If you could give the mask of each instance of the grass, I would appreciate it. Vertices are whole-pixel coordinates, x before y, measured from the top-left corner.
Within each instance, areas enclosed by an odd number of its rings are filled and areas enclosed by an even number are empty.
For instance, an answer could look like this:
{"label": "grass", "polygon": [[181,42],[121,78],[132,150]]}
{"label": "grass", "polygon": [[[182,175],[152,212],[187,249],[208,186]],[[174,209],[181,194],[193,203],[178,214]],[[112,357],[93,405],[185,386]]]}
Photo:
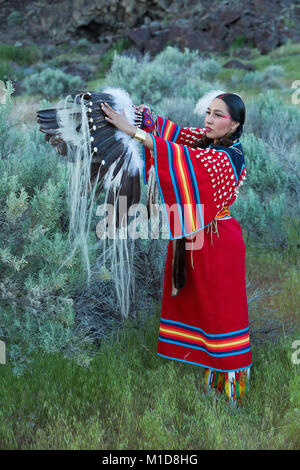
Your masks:
{"label": "grass", "polygon": [[129,322],[116,339],[103,343],[89,368],[82,368],[60,354],[49,355],[35,354],[30,368],[24,376],[15,378],[7,365],[1,367],[2,379],[0,383],[0,449],[220,449],[297,449],[300,444],[300,394],[299,365],[292,364],[292,339],[283,338],[276,344],[266,342],[261,346],[252,346],[253,362],[249,398],[242,408],[232,409],[225,400],[224,395],[204,396],[201,390],[203,382],[203,368],[161,358],[156,355],[156,347],[159,318],[158,311],[140,327]]}
{"label": "grass", "polygon": [[[235,59],[246,64],[251,64],[255,66],[257,71],[262,71],[267,67],[273,65],[279,65],[283,67],[287,75],[282,80],[286,87],[290,88],[293,81],[299,79],[299,67],[300,43],[294,43],[288,40],[287,43],[275,49],[267,54],[261,54],[257,48],[250,49],[251,53],[250,58],[246,60],[241,59],[237,56],[233,56],[232,53],[236,48],[230,49],[229,54],[223,53],[219,55],[221,64],[224,65],[228,60]],[[236,69],[232,69],[223,69],[220,73],[217,78],[222,79],[226,81],[230,80],[231,75],[234,73],[242,77],[247,71]]]}
{"label": "grass", "polygon": [[6,44],[0,44],[0,60],[12,61],[20,65],[28,65],[32,64],[36,62],[40,59],[42,55],[40,50],[36,45],[20,47]]}
{"label": "grass", "polygon": [[[12,121],[16,123],[24,123],[27,125],[33,123],[37,126],[37,118],[36,114],[37,110],[41,107],[40,103],[43,97],[40,95],[29,96],[24,94],[16,97],[14,101],[14,105],[12,110],[11,117]],[[52,103],[55,107],[56,102]]]}
{"label": "grass", "polygon": [[14,78],[16,80],[20,80],[23,76],[23,72],[20,70],[15,70],[14,65],[15,64],[22,66],[28,66],[36,62],[42,58],[42,53],[40,49],[35,45],[31,46],[21,47],[5,44],[0,44],[0,80],[5,80]]}
{"label": "grass", "polygon": [[0,58],[0,80],[5,81],[3,80],[7,80],[7,78],[13,76],[13,69],[10,62],[6,60],[1,60]]}

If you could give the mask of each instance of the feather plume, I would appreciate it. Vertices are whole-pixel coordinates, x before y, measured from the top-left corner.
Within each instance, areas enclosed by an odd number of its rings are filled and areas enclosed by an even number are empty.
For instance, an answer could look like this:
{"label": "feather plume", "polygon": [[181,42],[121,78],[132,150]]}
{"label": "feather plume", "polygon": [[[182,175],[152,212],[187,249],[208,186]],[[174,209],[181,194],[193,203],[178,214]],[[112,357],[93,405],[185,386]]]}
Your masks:
{"label": "feather plume", "polygon": [[222,93],[225,93],[225,91],[219,90],[211,90],[199,99],[193,112],[193,114],[197,114],[197,115],[201,116],[205,115],[207,108],[213,99],[217,96]]}

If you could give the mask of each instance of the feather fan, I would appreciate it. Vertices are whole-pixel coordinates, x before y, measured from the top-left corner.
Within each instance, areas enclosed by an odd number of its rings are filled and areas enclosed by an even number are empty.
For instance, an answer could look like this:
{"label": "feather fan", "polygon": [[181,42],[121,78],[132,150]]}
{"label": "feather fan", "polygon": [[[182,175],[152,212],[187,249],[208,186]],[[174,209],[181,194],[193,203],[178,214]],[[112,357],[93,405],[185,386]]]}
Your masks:
{"label": "feather fan", "polygon": [[[119,210],[119,196],[126,196],[127,212],[131,205],[140,202],[141,195],[140,178],[142,174],[143,166],[139,143],[106,121],[105,114],[100,107],[101,103],[106,102],[119,113],[124,110],[129,122],[138,127],[143,127],[143,113],[138,112],[127,92],[118,88],[107,88],[100,92],[81,91],[77,93],[73,93],[57,104],[56,108],[37,111],[37,121],[46,139],[69,164],[69,192],[68,196],[69,212],[69,238],[76,242],[70,257],[72,257],[77,245],[81,246],[88,270],[88,279],[90,279],[90,267],[88,251],[88,242],[94,197],[105,191],[105,201],[114,206],[116,229],[120,229]],[[120,311],[123,316],[127,316],[129,309],[129,297],[130,265],[132,257],[124,240],[114,240],[111,270],[120,302]]]}

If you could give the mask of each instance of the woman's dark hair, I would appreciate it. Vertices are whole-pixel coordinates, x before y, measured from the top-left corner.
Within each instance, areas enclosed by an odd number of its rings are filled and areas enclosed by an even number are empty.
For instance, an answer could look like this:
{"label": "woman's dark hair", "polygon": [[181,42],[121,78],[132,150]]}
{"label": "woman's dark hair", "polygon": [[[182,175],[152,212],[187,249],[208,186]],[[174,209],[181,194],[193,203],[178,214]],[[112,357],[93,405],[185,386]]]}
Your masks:
{"label": "woman's dark hair", "polygon": [[[226,93],[218,95],[213,99],[219,98],[223,100],[226,104],[228,108],[231,118],[235,121],[239,122],[240,124],[236,129],[234,133],[229,137],[225,137],[218,139],[217,145],[228,147],[232,145],[234,141],[238,139],[243,133],[243,128],[245,120],[245,105],[243,101],[239,95],[232,93]],[[205,135],[200,140],[195,143],[195,147],[205,148],[215,141],[209,138]]]}

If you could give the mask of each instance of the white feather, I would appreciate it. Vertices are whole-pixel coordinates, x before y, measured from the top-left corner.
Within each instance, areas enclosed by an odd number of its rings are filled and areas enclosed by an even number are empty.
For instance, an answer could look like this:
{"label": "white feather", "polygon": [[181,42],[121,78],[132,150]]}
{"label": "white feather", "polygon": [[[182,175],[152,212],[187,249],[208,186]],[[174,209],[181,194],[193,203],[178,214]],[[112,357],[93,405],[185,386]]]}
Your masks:
{"label": "white feather", "polygon": [[117,161],[112,164],[107,172],[107,173],[104,180],[104,187],[107,192],[110,188],[119,187],[121,182],[122,172],[120,170],[113,180],[112,179],[113,172],[118,162],[119,161]]}
{"label": "white feather", "polygon": [[198,114],[196,115],[202,116],[204,115],[207,109],[207,108],[213,99],[218,95],[222,93],[226,93],[225,91],[221,90],[211,90],[199,99],[193,112],[193,114]]}
{"label": "white feather", "polygon": [[[131,162],[128,170],[131,175],[136,174],[138,170],[141,174],[143,167],[143,162],[141,158],[140,151],[140,144],[134,139],[123,131],[118,130],[115,134],[116,140],[121,140],[125,148],[128,148],[127,153],[128,155],[132,154]],[[121,114],[123,109],[129,122],[133,125],[135,124],[135,114],[132,101],[128,93],[124,90],[120,88],[115,88],[107,87],[101,92],[107,93],[113,96],[114,104],[114,109]],[[109,185],[109,175],[107,175],[106,184]]]}
{"label": "white feather", "polygon": [[59,125],[59,129],[63,140],[67,143],[73,144],[77,147],[81,145],[82,140],[82,136],[76,130],[76,128],[81,121],[81,118],[77,116],[72,116],[72,113],[77,112],[75,111],[82,112],[83,110],[83,105],[76,105],[75,101],[71,108],[68,103],[69,95],[67,98],[58,102],[56,106],[57,108],[57,120]]}
{"label": "white feather", "polygon": [[135,114],[133,107],[132,108],[133,103],[128,93],[124,90],[120,88],[115,88],[107,87],[101,92],[104,93],[110,94],[113,96],[115,105],[114,107],[117,112],[121,113],[123,109],[125,110],[127,119],[128,119],[131,124],[134,124]]}

